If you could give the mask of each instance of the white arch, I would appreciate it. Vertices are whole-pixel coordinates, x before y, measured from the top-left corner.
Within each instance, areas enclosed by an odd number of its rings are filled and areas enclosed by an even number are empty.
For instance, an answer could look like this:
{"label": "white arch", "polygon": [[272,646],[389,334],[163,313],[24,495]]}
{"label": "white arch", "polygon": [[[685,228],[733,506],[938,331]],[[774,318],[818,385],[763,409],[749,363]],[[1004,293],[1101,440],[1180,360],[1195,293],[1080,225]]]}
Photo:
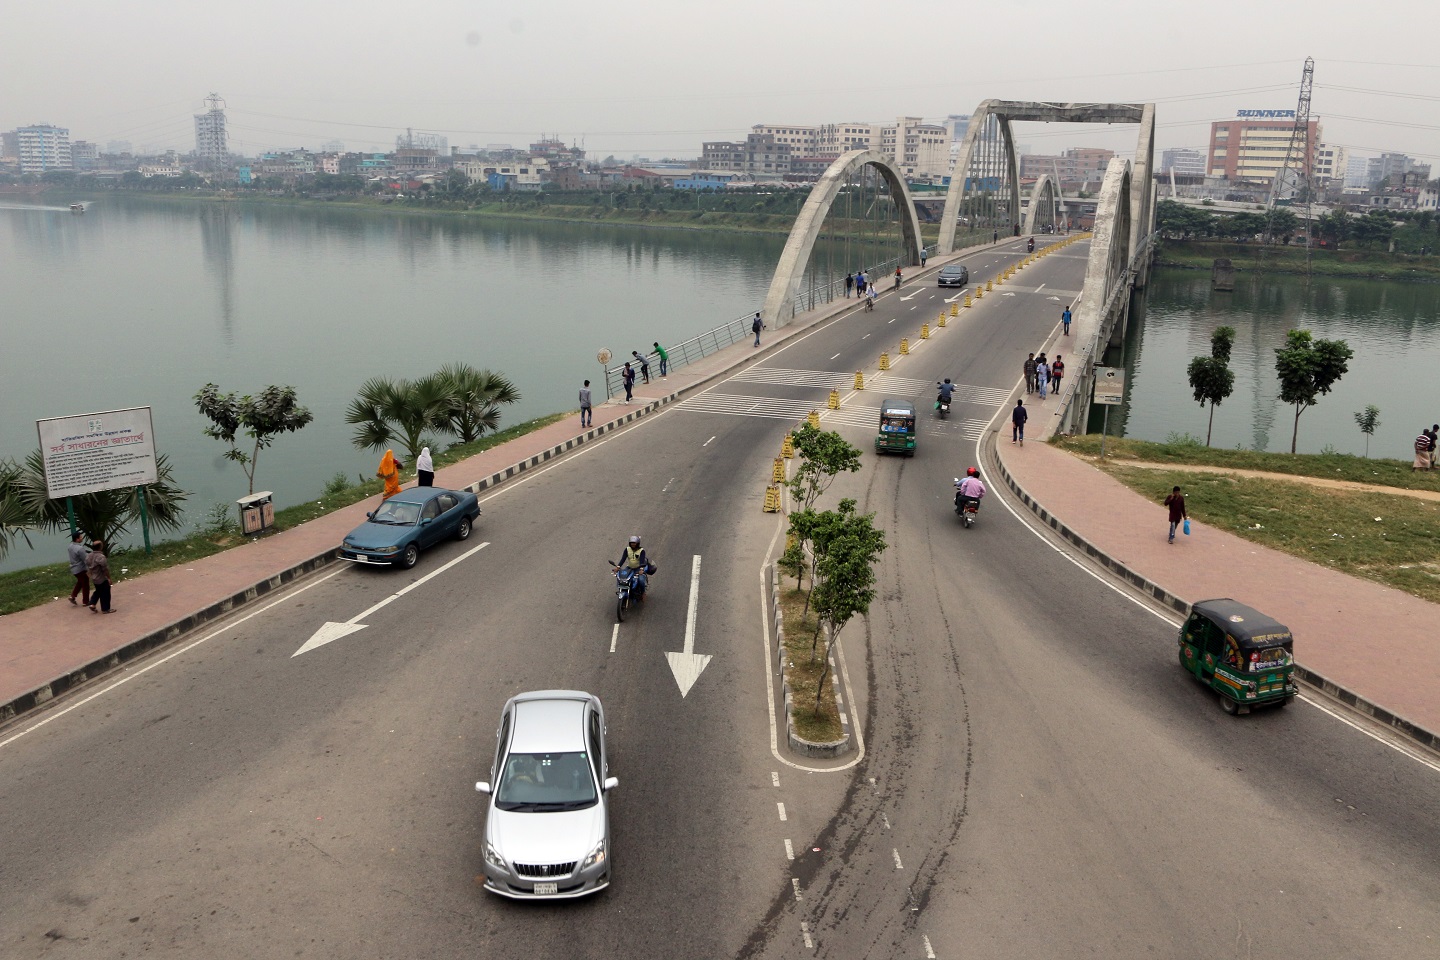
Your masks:
{"label": "white arch", "polygon": [[1048,204],[1052,223],[1058,226],[1060,220],[1057,210],[1060,199],[1059,187],[1051,174],[1043,174],[1035,183],[1031,194],[1023,233],[1033,234],[1043,204]]}
{"label": "white arch", "polygon": [[889,159],[880,153],[864,150],[856,150],[841,155],[816,182],[792,229],[772,280],[763,308],[763,318],[773,327],[783,326],[793,318],[795,301],[806,267],[826,216],[840,190],[851,174],[867,165],[874,166],[885,180],[899,208],[903,243],[903,255],[908,265],[918,265],[920,260],[918,219],[912,198],[902,176]]}

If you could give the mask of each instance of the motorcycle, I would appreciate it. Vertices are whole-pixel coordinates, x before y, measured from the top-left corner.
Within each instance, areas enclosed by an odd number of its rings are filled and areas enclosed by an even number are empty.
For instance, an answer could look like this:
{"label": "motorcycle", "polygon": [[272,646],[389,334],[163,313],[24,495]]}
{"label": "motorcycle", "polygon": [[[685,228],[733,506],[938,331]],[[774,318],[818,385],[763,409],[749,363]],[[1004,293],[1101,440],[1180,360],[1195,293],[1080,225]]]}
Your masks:
{"label": "motorcycle", "polygon": [[618,566],[612,563],[612,571],[616,581],[616,616],[618,622],[623,622],[626,610],[639,605],[643,600],[648,584],[648,576],[654,573],[656,568],[652,563],[646,570],[635,570],[628,567]]}
{"label": "motorcycle", "polygon": [[1033,253],[1035,248],[1034,237],[1029,237],[1031,238],[1027,238],[1027,252]]}
{"label": "motorcycle", "polygon": [[[961,517],[963,526],[968,528],[972,526],[978,514],[979,500],[971,497],[966,497],[957,489],[955,496],[955,505],[956,511]],[[960,478],[955,478],[957,484]]]}
{"label": "motorcycle", "polygon": [[951,402],[951,398],[944,393],[940,393],[937,397],[936,406],[937,416],[941,419],[947,419],[950,410]]}

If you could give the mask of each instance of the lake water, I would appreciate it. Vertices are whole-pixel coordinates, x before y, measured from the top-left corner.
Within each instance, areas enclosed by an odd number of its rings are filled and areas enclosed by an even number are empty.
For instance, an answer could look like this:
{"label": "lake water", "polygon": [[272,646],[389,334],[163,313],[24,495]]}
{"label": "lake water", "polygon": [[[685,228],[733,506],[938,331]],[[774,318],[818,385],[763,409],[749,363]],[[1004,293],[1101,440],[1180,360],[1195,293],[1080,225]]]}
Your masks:
{"label": "lake water", "polygon": [[1215,410],[1212,444],[1220,447],[1289,452],[1295,408],[1279,401],[1274,352],[1292,328],[1310,329],[1316,338],[1346,340],[1355,354],[1343,379],[1300,417],[1298,453],[1315,453],[1328,446],[1342,453],[1363,454],[1366,441],[1353,416],[1370,404],[1380,407],[1380,425],[1370,443],[1370,455],[1410,460],[1414,437],[1425,427],[1440,421],[1440,378],[1429,368],[1440,359],[1440,285],[1322,278],[1269,275],[1259,279],[1241,274],[1232,293],[1212,292],[1208,271],[1161,269],[1153,273],[1147,292],[1132,305],[1134,321],[1124,349],[1128,386],[1127,405],[1111,409],[1110,433],[1148,440],[1162,441],[1171,433],[1189,433],[1204,439],[1209,411],[1194,401],[1186,372],[1190,359],[1209,352],[1211,332],[1225,324],[1237,330],[1230,367],[1235,373],[1235,392]]}
{"label": "lake water", "polygon": [[[37,447],[35,419],[152,405],[157,448],[171,458],[177,483],[191,494],[186,515],[201,522],[208,507],[246,494],[243,471],[221,457],[224,445],[206,436],[192,397],[207,381],[240,393],[256,393],[269,384],[293,385],[316,420],[261,452],[256,487],[275,491],[277,506],[291,505],[318,494],[334,473],[371,476],[380,456],[353,447],[344,411],[367,377],[420,377],[453,360],[499,371],[515,381],[524,399],[503,411],[502,426],[575,406],[582,378],[604,385],[595,355],[604,346],[617,355],[683,340],[759,308],[784,241],[782,237],[419,215],[314,206],[176,201],[110,194],[74,217],[63,203],[28,204],[0,200],[0,290],[4,291],[3,409],[0,425],[0,456],[21,459]],[[34,552],[21,546],[0,564],[4,570],[63,559],[63,537],[40,537]]]}

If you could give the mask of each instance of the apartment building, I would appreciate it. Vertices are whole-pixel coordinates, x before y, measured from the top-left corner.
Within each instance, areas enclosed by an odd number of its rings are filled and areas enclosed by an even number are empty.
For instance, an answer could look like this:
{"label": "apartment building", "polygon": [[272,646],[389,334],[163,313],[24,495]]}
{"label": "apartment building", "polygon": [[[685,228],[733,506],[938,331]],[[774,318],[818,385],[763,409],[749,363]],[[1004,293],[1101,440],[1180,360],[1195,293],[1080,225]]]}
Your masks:
{"label": "apartment building", "polygon": [[21,173],[43,173],[53,170],[72,170],[73,166],[69,130],[47,124],[37,124],[16,129],[16,140]]}
{"label": "apartment building", "polygon": [[[1295,110],[1240,110],[1235,119],[1212,122],[1206,173],[1232,180],[1252,180],[1273,181],[1284,167],[1288,150],[1296,123]],[[1315,154],[1320,141],[1321,129],[1319,120],[1309,120],[1305,138],[1307,155],[1303,159],[1303,169],[1314,172]]]}

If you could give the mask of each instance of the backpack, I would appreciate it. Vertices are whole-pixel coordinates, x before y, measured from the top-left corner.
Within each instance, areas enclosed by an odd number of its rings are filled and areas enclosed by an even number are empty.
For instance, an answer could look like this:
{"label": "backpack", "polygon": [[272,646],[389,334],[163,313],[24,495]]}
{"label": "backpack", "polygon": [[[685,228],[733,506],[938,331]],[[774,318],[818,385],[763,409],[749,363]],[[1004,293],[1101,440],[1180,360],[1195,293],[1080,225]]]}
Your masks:
{"label": "backpack", "polygon": [[761,329],[762,325],[761,319],[757,316],[752,323],[752,332],[758,333]]}

